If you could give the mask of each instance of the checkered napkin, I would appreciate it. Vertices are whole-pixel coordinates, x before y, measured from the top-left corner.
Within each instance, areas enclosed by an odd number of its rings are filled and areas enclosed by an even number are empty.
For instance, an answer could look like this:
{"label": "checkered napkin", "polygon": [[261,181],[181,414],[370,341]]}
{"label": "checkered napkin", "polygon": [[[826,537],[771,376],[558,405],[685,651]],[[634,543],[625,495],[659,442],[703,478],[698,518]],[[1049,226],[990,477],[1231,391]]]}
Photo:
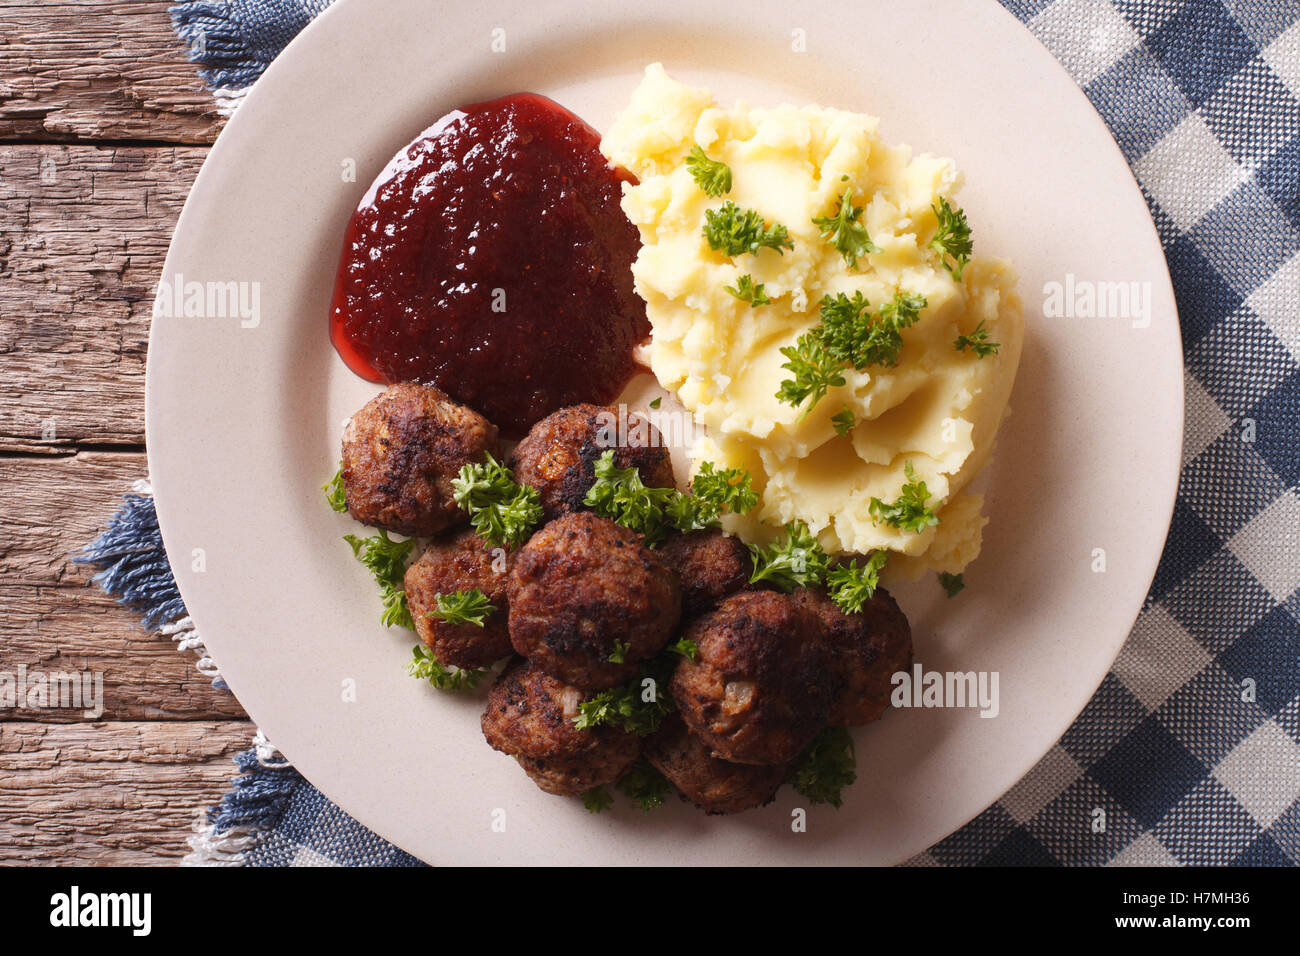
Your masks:
{"label": "checkered napkin", "polygon": [[[1187,377],[1183,472],[1167,545],[1145,606],[1115,665],[1082,715],[1028,776],[979,817],[910,862],[923,865],[1015,864],[1300,864],[1300,341],[1300,0],[1001,0],[1060,60],[1107,122],[1148,200],[1169,263],[1182,323]],[[294,772],[255,749],[238,758],[243,774],[210,819],[215,841],[232,833],[248,838],[235,859],[246,864],[416,862],[353,821]],[[179,32],[194,49],[201,33],[208,42],[199,60],[211,85],[227,94],[248,87],[284,43],[328,1],[233,0],[184,4],[173,11]]]}

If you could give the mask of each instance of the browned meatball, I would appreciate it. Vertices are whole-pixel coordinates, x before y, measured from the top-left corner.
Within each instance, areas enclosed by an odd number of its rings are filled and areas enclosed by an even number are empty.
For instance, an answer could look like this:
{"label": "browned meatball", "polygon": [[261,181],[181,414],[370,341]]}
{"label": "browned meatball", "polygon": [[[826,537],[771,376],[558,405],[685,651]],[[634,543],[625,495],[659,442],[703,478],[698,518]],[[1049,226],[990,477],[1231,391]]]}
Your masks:
{"label": "browned meatball", "polygon": [[498,429],[476,412],[455,403],[436,387],[404,382],[390,387],[353,415],[344,432],[342,446],[342,476],[349,513],[358,521],[402,534],[430,536],[468,520],[453,500],[452,482],[463,465],[484,460],[484,454],[497,448]]}
{"label": "browned meatball", "polygon": [[831,709],[830,724],[840,726],[859,726],[879,719],[890,705],[893,673],[911,669],[913,647],[909,623],[893,598],[884,588],[878,588],[872,598],[864,604],[861,613],[846,614],[820,590],[801,589],[795,593],[800,602],[820,619],[831,659],[831,668],[838,678],[839,690]]}
{"label": "browned meatball", "polygon": [[677,571],[682,585],[683,618],[690,619],[711,610],[724,598],[745,588],[753,571],[753,565],[749,550],[744,543],[717,530],[703,530],[670,537],[657,548],[667,563]]}
{"label": "browned meatball", "polygon": [[649,487],[672,487],[675,483],[669,451],[664,445],[657,429],[643,418],[644,434],[629,425],[626,444],[618,445],[617,412],[613,409],[591,404],[582,404],[561,409],[538,422],[514,450],[508,462],[518,482],[538,488],[541,493],[541,503],[547,519],[583,509],[584,499],[594,480],[594,464],[607,449],[615,448],[614,462],[618,468],[636,467],[644,484]]}
{"label": "browned meatball", "polygon": [[713,756],[710,747],[689,731],[681,720],[675,718],[664,722],[659,731],[644,741],[645,756],[678,790],[687,801],[711,814],[733,814],[770,803],[786,777],[787,765],[749,765],[726,762]]}
{"label": "browned meatball", "polygon": [[725,599],[715,611],[698,618],[682,634],[697,644],[699,660],[682,659],[671,678],[670,691],[687,726],[704,740],[716,757],[736,763],[779,764],[792,761],[826,724],[836,689],[818,622],[793,596],[767,591],[746,591]]}
{"label": "browned meatball", "polygon": [[[472,530],[466,530],[449,538],[434,542],[419,559],[406,569],[404,589],[417,634],[440,663],[471,669],[487,666],[512,654],[508,626],[507,591],[513,556],[504,549],[490,546]],[[452,624],[428,615],[437,609],[436,597],[473,589],[480,590],[496,609],[487,616],[483,628],[471,623]]]}
{"label": "browned meatball", "polygon": [[[646,548],[639,535],[607,519],[586,511],[560,517],[537,532],[519,552],[511,574],[509,593],[509,631],[514,648],[548,674],[587,690],[599,690],[624,682],[637,672],[639,662],[659,652],[669,641],[680,619],[681,595],[677,575],[656,552]],[[611,655],[621,656],[621,662],[610,660]]]}
{"label": "browned meatball", "polygon": [[575,795],[618,779],[639,759],[640,738],[608,725],[578,730],[572,720],[583,697],[582,691],[549,677],[527,661],[517,660],[504,671],[489,692],[487,707],[481,719],[482,732],[492,748],[513,756],[543,791],[559,795]]}

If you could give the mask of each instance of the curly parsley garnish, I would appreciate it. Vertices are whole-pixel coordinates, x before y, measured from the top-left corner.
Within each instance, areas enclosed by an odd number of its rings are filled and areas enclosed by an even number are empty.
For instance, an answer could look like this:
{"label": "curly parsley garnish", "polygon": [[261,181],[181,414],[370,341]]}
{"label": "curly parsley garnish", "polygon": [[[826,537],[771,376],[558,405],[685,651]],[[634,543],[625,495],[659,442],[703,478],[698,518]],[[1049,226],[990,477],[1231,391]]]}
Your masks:
{"label": "curly parsley garnish", "polygon": [[779,352],[789,360],[780,367],[793,373],[793,378],[783,380],[777,393],[778,400],[797,408],[811,399],[806,415],[833,388],[845,385],[846,381],[842,373],[843,363],[826,349],[820,337],[820,330],[814,330],[799,336],[795,346],[782,347]]}
{"label": "curly parsley garnish", "polygon": [[814,804],[829,804],[838,809],[842,804],[842,790],[856,781],[854,744],[848,729],[843,727],[827,727],[805,748],[791,766],[787,780],[795,790]]}
{"label": "curly parsley garnish", "polygon": [[739,300],[750,303],[751,308],[756,308],[762,305],[771,305],[771,299],[765,294],[765,284],[761,283],[755,284],[751,275],[745,274],[738,277],[736,287],[724,286],[724,290]]}
{"label": "curly parsley garnish", "polygon": [[603,812],[613,806],[613,798],[602,784],[584,792],[581,796],[584,807],[589,813],[596,814]]}
{"label": "curly parsley garnish", "polygon": [[644,813],[649,813],[662,805],[673,789],[667,779],[647,761],[641,760],[632,766],[615,784],[616,789],[632,800]]}
{"label": "curly parsley garnish", "polygon": [[497,609],[480,589],[459,590],[449,594],[438,593],[435,598],[436,608],[426,613],[426,617],[454,625],[471,624],[481,628],[485,627],[486,618]]}
{"label": "curly parsley garnish", "polygon": [[694,663],[698,661],[699,651],[696,642],[688,638],[683,637],[669,645],[667,649],[684,657]]}
{"label": "curly parsley garnish", "polygon": [[841,436],[849,434],[856,425],[856,417],[852,411],[846,403],[840,412],[833,416],[831,420],[836,433]]}
{"label": "curly parsley garnish", "polygon": [[691,495],[711,502],[722,510],[728,510],[737,514],[746,514],[758,505],[760,495],[753,489],[751,476],[744,470],[737,468],[717,469],[712,462],[704,461],[691,481]]}
{"label": "curly parsley garnish", "polygon": [[327,502],[334,512],[347,512],[346,494],[342,478],[342,464],[331,480],[320,488],[325,494]]}
{"label": "curly parsley garnish", "polygon": [[669,488],[650,488],[644,485],[637,467],[619,468],[614,464],[615,450],[609,449],[602,453],[593,466],[595,480],[584,499],[584,503],[598,514],[641,534],[649,545],[661,540],[665,533],[665,506],[677,492]]}
{"label": "curly parsley garnish", "polygon": [[689,170],[692,177],[701,190],[711,197],[715,198],[729,192],[732,185],[732,172],[729,166],[723,162],[710,159],[697,144],[690,151],[685,160],[685,164]]}
{"label": "curly parsley garnish", "polygon": [[459,691],[476,687],[486,676],[489,672],[488,668],[468,670],[444,665],[437,661],[425,647],[416,644],[413,648],[413,660],[407,663],[407,671],[411,676],[428,681],[433,686],[441,690]]}
{"label": "curly parsley garnish", "polygon": [[955,351],[963,351],[970,349],[980,358],[997,353],[1000,347],[1000,343],[988,341],[989,333],[984,327],[984,320],[981,320],[973,331],[968,335],[960,335],[953,343]]}
{"label": "curly parsley garnish", "polygon": [[826,585],[829,595],[845,614],[860,613],[866,603],[873,597],[878,585],[878,575],[888,559],[888,551],[880,550],[873,553],[859,569],[856,558],[845,564],[841,564],[830,569],[826,577]]}
{"label": "curly parsley garnish", "polygon": [[793,244],[784,225],[777,223],[767,226],[761,214],[755,210],[741,208],[728,199],[719,210],[706,210],[703,234],[711,250],[724,252],[727,256],[736,256],[747,253],[756,255],[761,248],[771,248],[782,254],[784,249],[793,249]]}
{"label": "curly parsley garnish", "polygon": [[485,463],[465,464],[452,482],[454,501],[470,515],[471,523],[479,535],[495,547],[512,547],[521,544],[543,517],[539,489],[516,483],[512,472],[488,453]]}
{"label": "curly parsley garnish", "polygon": [[939,519],[935,513],[935,507],[929,507],[926,503],[930,496],[925,482],[917,480],[911,460],[905,464],[906,481],[899,497],[893,504],[887,504],[874,496],[869,503],[869,511],[874,521],[881,521],[894,528],[920,533],[929,527],[939,524]]}
{"label": "curly parsley garnish", "polygon": [[629,649],[629,642],[616,640],[614,642],[614,648],[610,653],[606,659],[611,663],[625,663],[626,654]]}
{"label": "curly parsley garnish", "polygon": [[807,587],[816,586],[824,581],[829,568],[829,558],[804,522],[797,520],[787,524],[785,539],[766,547],[750,546],[755,566],[749,583],[768,581],[787,593],[800,586]]}
{"label": "curly parsley garnish", "polygon": [[843,370],[848,366],[860,371],[872,365],[892,366],[897,364],[903,345],[901,330],[915,324],[928,301],[921,295],[899,292],[872,316],[869,302],[860,290],[851,297],[845,293],[824,296],[819,304],[820,325],[801,336],[794,347],[784,347],[780,351],[789,361],[781,367],[794,373],[794,378],[783,380],[777,394],[778,399],[797,408],[811,398],[805,416],[832,388],[845,385]]}
{"label": "curly parsley garnish", "polygon": [[398,625],[414,630],[414,624],[407,606],[404,589],[404,576],[407,558],[416,543],[414,538],[398,541],[391,540],[385,530],[380,530],[378,535],[364,538],[351,534],[343,536],[351,547],[354,555],[369,569],[380,586],[383,603],[382,623],[386,626]]}
{"label": "curly parsley garnish", "polygon": [[852,204],[852,187],[847,187],[841,199],[839,208],[834,216],[814,217],[812,221],[821,231],[821,236],[840,253],[850,268],[856,269],[858,258],[871,253],[877,253],[882,250],[872,242],[865,226],[857,221],[866,207],[857,207]]}
{"label": "curly parsley garnish", "polygon": [[960,281],[965,267],[969,262],[973,249],[971,230],[964,212],[960,209],[954,209],[946,198],[940,197],[938,206],[931,206],[938,220],[937,232],[928,245],[939,253],[941,263],[955,281]]}
{"label": "curly parsley garnish", "polygon": [[940,572],[938,576],[941,585],[946,593],[947,597],[951,598],[963,590],[965,586],[964,577],[962,573],[954,574],[944,572]]}
{"label": "curly parsley garnish", "polygon": [[578,704],[578,713],[572,718],[576,729],[587,729],[604,725],[611,725],[639,736],[645,736],[657,730],[663,717],[676,711],[675,703],[667,693],[668,682],[676,665],[675,653],[667,652],[643,662],[637,676],[626,684],[601,691]]}
{"label": "curly parsley garnish", "polygon": [[661,541],[671,528],[684,532],[718,527],[721,513],[727,510],[743,514],[757,506],[758,498],[748,473],[740,469],[718,469],[710,462],[704,462],[692,482],[690,494],[671,488],[650,488],[644,485],[637,468],[617,468],[614,463],[614,449],[604,451],[593,467],[595,479],[583,502],[598,514],[641,534],[650,547]]}

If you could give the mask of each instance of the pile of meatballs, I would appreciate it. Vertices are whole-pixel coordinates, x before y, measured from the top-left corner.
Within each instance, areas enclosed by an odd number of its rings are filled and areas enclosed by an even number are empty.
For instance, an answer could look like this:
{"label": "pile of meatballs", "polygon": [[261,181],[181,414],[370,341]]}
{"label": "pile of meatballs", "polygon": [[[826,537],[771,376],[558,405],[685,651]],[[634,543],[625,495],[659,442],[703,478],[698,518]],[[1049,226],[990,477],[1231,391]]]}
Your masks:
{"label": "pile of meatballs", "polygon": [[[911,667],[912,645],[909,623],[891,596],[879,588],[860,614],[845,614],[823,591],[803,588],[788,594],[751,585],[752,559],[746,544],[715,529],[674,535],[652,548],[637,533],[585,509],[610,410],[590,404],[561,409],[540,420],[507,456],[496,426],[432,386],[407,383],[391,386],[351,418],[343,436],[341,473],[349,513],[364,524],[433,541],[405,571],[405,594],[418,635],[438,662],[470,670],[508,661],[489,691],[481,728],[491,747],[513,757],[543,791],[572,796],[618,780],[643,757],[692,804],[715,815],[739,812],[771,802],[796,757],[827,725],[859,726],[878,719],[888,706],[892,673]],[[545,519],[524,544],[506,552],[480,539],[453,498],[452,482],[464,464],[483,462],[489,453],[507,462],[517,482],[538,488]],[[652,734],[641,738],[609,723],[581,730],[573,722],[584,699],[637,678],[644,664],[682,637],[694,643],[699,653],[678,658],[666,691],[677,707]],[[616,447],[615,465],[637,471],[649,488],[675,485],[670,456],[648,423],[646,447]],[[496,608],[480,626],[431,618],[438,595],[478,588]]]}

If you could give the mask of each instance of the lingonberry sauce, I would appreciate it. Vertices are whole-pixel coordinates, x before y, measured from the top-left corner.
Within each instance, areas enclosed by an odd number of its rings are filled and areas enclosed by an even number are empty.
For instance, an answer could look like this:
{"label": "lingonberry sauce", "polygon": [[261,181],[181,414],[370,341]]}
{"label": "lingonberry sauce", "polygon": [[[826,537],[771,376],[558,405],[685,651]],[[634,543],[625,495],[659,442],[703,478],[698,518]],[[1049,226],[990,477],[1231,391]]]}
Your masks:
{"label": "lingonberry sauce", "polygon": [[610,168],[598,149],[599,133],[545,96],[523,93],[465,107],[443,117],[392,160],[363,198],[347,229],[331,312],[331,339],[340,356],[357,374],[376,382],[416,381],[433,384],[496,423],[507,437],[520,438],[534,421],[561,407],[582,402],[607,403],[616,397],[637,368],[632,352],[650,333],[643,302],[635,295],[630,267],[639,249],[638,233],[619,208],[621,182],[634,180],[626,172]]}

